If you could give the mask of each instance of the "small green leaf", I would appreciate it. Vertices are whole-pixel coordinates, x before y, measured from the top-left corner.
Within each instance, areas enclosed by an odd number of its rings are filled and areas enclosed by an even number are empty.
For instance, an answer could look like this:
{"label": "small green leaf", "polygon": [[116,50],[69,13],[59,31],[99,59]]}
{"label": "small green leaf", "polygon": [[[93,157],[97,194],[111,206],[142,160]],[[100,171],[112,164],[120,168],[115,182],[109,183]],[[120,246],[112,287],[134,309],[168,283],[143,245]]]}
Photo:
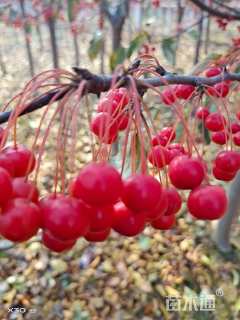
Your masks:
{"label": "small green leaf", "polygon": [[98,31],[93,35],[93,37],[90,42],[90,45],[88,51],[88,55],[91,60],[94,60],[96,58],[100,51],[102,46],[102,40],[103,42],[102,33]]}
{"label": "small green leaf", "polygon": [[162,40],[162,50],[165,57],[173,66],[175,64],[176,56],[176,47],[177,49],[176,39],[169,37]]}
{"label": "small green leaf", "polygon": [[110,57],[110,66],[111,70],[113,70],[115,69],[117,65],[122,64],[126,58],[127,50],[125,48],[121,47],[119,47],[115,52],[114,51]]}
{"label": "small green leaf", "polygon": [[127,58],[130,58],[135,51],[139,49],[139,47],[143,44],[147,37],[147,33],[146,32],[142,32],[140,33],[131,41],[126,54]]}

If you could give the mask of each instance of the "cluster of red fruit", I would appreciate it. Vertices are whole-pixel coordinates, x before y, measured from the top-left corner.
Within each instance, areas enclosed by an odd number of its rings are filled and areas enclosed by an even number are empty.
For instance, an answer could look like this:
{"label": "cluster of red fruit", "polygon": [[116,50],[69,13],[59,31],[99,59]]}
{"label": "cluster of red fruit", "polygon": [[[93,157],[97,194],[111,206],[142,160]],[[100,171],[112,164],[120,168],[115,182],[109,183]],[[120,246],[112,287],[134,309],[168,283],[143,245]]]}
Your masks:
{"label": "cluster of red fruit", "polygon": [[98,137],[101,142],[109,144],[113,143],[117,139],[119,131],[123,131],[127,128],[129,121],[128,109],[127,111],[125,107],[129,104],[129,96],[128,92],[126,88],[120,87],[122,88],[110,90],[104,97],[104,98],[99,101],[97,109],[97,115],[92,119],[90,127],[92,132]]}
{"label": "cluster of red fruit", "polygon": [[[162,92],[162,100],[166,105],[170,105],[174,104],[177,100],[178,99],[187,100],[191,98],[194,94],[196,89],[193,85],[184,84],[180,84],[178,85],[174,85],[170,87],[165,88]],[[221,97],[222,98],[227,96],[229,92],[229,81],[223,81],[216,84],[211,87],[208,87],[206,91],[210,96],[217,97]],[[219,67],[210,67],[205,73],[207,77],[213,77],[221,74],[223,70]]]}

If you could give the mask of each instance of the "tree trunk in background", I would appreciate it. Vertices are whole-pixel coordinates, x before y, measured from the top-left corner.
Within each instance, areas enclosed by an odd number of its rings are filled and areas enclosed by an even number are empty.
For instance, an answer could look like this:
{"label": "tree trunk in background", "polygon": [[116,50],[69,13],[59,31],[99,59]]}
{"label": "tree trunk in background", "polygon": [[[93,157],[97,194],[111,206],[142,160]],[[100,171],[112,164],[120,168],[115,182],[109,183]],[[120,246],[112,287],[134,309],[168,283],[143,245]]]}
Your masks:
{"label": "tree trunk in background", "polygon": [[100,53],[100,73],[103,74],[105,73],[105,67],[104,69],[105,61],[105,40],[104,33],[103,31],[103,36],[101,48]]}
{"label": "tree trunk in background", "polygon": [[204,50],[205,54],[208,54],[208,48],[210,41],[210,30],[211,20],[211,16],[208,16],[207,19],[206,32],[205,37],[205,41]]}
{"label": "tree trunk in background", "polygon": [[50,40],[52,52],[53,63],[53,67],[55,68],[59,68],[59,61],[58,50],[56,36],[55,19],[54,17],[50,17],[47,21],[48,29],[49,27]]}
{"label": "tree trunk in background", "polygon": [[228,196],[229,200],[229,204],[228,209],[226,213],[222,219],[218,222],[214,233],[213,238],[216,244],[220,251],[224,252],[228,252],[231,251],[230,241],[231,227],[232,223],[237,220],[240,208],[240,173],[238,173],[236,177],[231,184],[229,188]]}
{"label": "tree trunk in background", "polygon": [[117,25],[119,24],[112,24],[112,48],[113,52],[117,50],[121,45],[122,32],[123,24],[122,22],[121,24]]}
{"label": "tree trunk in background", "polygon": [[201,45],[202,45],[202,41],[203,25],[203,13],[201,13],[201,16],[198,27],[198,38],[197,40],[195,53],[194,64],[197,64],[199,61]]}
{"label": "tree trunk in background", "polygon": [[184,7],[182,7],[181,2],[181,0],[177,0],[177,29],[176,46],[175,57],[174,62],[174,66],[176,65],[177,59],[177,53],[180,41],[181,35],[181,33],[179,33],[179,28],[181,25],[183,19],[184,13]]}
{"label": "tree trunk in background", "polygon": [[80,53],[79,51],[78,38],[77,34],[74,33],[73,36],[74,51],[75,57],[75,65],[78,66],[79,66],[80,62],[79,57]]}
{"label": "tree trunk in background", "polygon": [[4,62],[3,56],[1,50],[0,53],[0,67],[3,75],[6,75],[7,73],[6,66]]}
{"label": "tree trunk in background", "polygon": [[30,71],[31,77],[35,76],[34,75],[34,65],[33,58],[30,41],[29,39],[29,35],[28,28],[25,21],[26,16],[25,11],[25,4],[24,0],[20,0],[20,4],[22,16],[24,20],[24,33],[25,43],[28,59]]}
{"label": "tree trunk in background", "polygon": [[41,53],[44,49],[44,47],[43,42],[41,29],[39,24],[37,21],[36,28],[36,32],[38,37]]}

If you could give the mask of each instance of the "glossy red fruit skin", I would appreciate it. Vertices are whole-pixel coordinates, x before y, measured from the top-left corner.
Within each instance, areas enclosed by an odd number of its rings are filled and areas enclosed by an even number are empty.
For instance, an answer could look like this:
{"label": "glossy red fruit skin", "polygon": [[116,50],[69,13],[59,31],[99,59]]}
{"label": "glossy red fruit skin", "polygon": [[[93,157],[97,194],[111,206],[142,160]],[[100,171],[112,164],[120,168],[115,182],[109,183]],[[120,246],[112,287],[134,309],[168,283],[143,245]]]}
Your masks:
{"label": "glossy red fruit skin", "polygon": [[111,99],[115,101],[121,106],[125,106],[129,103],[130,99],[129,93],[127,89],[123,87],[120,88],[111,90],[107,93],[106,97],[111,100]]}
{"label": "glossy red fruit skin", "polygon": [[225,181],[229,181],[233,180],[236,175],[236,172],[224,171],[220,169],[215,165],[217,164],[214,164],[212,170],[213,176],[218,180]]}
{"label": "glossy red fruit skin", "polygon": [[129,116],[124,114],[122,115],[115,120],[118,122],[118,130],[121,131],[125,130],[128,126],[129,122]]}
{"label": "glossy red fruit skin", "polygon": [[238,132],[234,134],[233,137],[233,141],[236,146],[240,146],[240,132]]}
{"label": "glossy red fruit skin", "polygon": [[160,230],[168,230],[172,228],[175,224],[176,220],[176,216],[174,214],[172,215],[163,215],[161,216],[157,219],[151,222],[151,226],[155,229]]}
{"label": "glossy red fruit skin", "polygon": [[165,215],[172,215],[177,213],[181,208],[182,204],[182,200],[180,195],[177,190],[173,187],[168,187],[170,188],[165,189],[165,191],[168,201],[168,205],[167,209],[164,214]]}
{"label": "glossy red fruit skin", "polygon": [[215,143],[221,145],[222,145],[226,144],[229,139],[229,135],[228,133],[223,131],[218,131],[220,132],[213,132],[211,136],[211,140]]}
{"label": "glossy red fruit skin", "polygon": [[236,116],[239,121],[240,119],[240,111],[236,113]]}
{"label": "glossy red fruit skin", "polygon": [[72,195],[77,198],[80,198],[84,201],[91,206],[107,206],[116,203],[121,195],[123,186],[121,177],[117,170],[112,166],[106,163],[91,163],[85,166],[80,172],[76,179],[74,184],[72,188]]}
{"label": "glossy red fruit skin", "polygon": [[161,198],[162,192],[162,187],[159,181],[154,178],[154,177],[146,175],[140,174],[135,174],[130,177],[124,181],[123,185],[122,200],[127,207],[136,212],[143,211],[151,211],[155,209],[159,203]]}
{"label": "glossy red fruit skin", "polygon": [[162,189],[162,194],[160,200],[160,201],[157,206],[156,206],[154,210],[150,211],[147,212],[147,221],[153,221],[157,219],[161,216],[167,211],[168,207],[168,197],[165,189]]}
{"label": "glossy red fruit skin", "polygon": [[15,198],[25,198],[29,200],[34,203],[38,203],[39,197],[39,192],[37,188],[34,183],[31,182],[26,180],[25,178],[14,178],[12,181],[13,191],[13,195],[11,195]]}
{"label": "glossy red fruit skin", "polygon": [[231,127],[231,132],[234,134],[238,132],[240,132],[240,123],[235,121],[236,122],[232,122]]}
{"label": "glossy red fruit skin", "polygon": [[229,92],[229,86],[226,82],[216,83],[213,87],[209,87],[207,90],[207,91],[210,96],[219,97],[223,98],[227,96]]}
{"label": "glossy red fruit skin", "polygon": [[11,159],[6,155],[2,153],[0,155],[0,167],[5,169],[13,178],[14,175],[14,165]]}
{"label": "glossy red fruit skin", "polygon": [[126,236],[131,237],[135,236],[139,234],[143,231],[145,227],[146,215],[144,212],[140,212],[136,213],[132,211],[128,208],[122,202],[118,202],[118,203],[114,205],[114,211],[113,228],[114,230],[122,235]]}
{"label": "glossy red fruit skin", "polygon": [[174,144],[171,144],[167,146],[169,157],[169,163],[175,158],[178,156],[185,155],[186,155],[186,152],[183,146],[177,143],[172,143]]}
{"label": "glossy red fruit skin", "polygon": [[50,250],[58,253],[63,252],[69,250],[73,247],[76,242],[76,240],[70,240],[64,241],[55,237],[47,230],[43,230],[42,237],[42,244]]}
{"label": "glossy red fruit skin", "polygon": [[42,210],[43,216],[43,229],[49,230],[53,236],[64,241],[67,240],[73,240],[85,235],[88,232],[90,224],[89,209],[85,203],[77,199],[65,196],[59,196],[59,197],[48,199],[50,198],[45,198],[40,201],[40,206]]}
{"label": "glossy red fruit skin", "polygon": [[84,237],[87,241],[92,242],[102,242],[106,240],[109,236],[111,232],[111,229],[110,228],[99,232],[93,232],[89,231]]}
{"label": "glossy red fruit skin", "polygon": [[226,124],[226,120],[224,116],[217,112],[213,112],[215,113],[210,113],[206,119],[205,120],[205,127],[209,130],[214,132],[223,130]]}
{"label": "glossy red fruit skin", "polygon": [[229,172],[235,172],[240,169],[240,153],[236,151],[220,151],[217,155],[215,159],[215,163],[217,167],[221,170]]}
{"label": "glossy red fruit skin", "polygon": [[113,219],[113,210],[114,210],[113,206],[107,206],[105,207],[89,207],[90,209],[90,216],[89,214],[90,220],[90,225],[89,232],[99,232],[103,231],[112,227]]}
{"label": "glossy red fruit skin", "polygon": [[166,146],[166,145],[174,140],[176,136],[176,134],[173,128],[171,127],[164,127],[158,134],[153,137],[151,142],[153,146],[159,145]]}
{"label": "glossy red fruit skin", "polygon": [[17,177],[23,177],[30,173],[34,170],[36,161],[33,152],[28,149],[24,146],[22,145],[18,145],[17,148],[13,147],[6,147],[2,152],[10,158],[14,166],[14,176]]}
{"label": "glossy red fruit skin", "polygon": [[205,220],[213,220],[221,218],[224,214],[227,208],[228,202],[226,194],[224,189],[219,186],[208,185],[206,186],[201,186],[191,191],[191,192],[188,198],[187,204],[189,211],[195,218]]}
{"label": "glossy red fruit skin", "polygon": [[176,100],[176,95],[175,97],[173,89],[169,88],[165,88],[162,92],[162,93],[161,97],[163,102],[167,105],[173,105]]}
{"label": "glossy red fruit skin", "polygon": [[0,234],[7,239],[11,241],[17,242],[21,242],[26,241],[32,237],[36,234],[41,224],[41,211],[37,205],[31,202],[26,199],[21,198],[16,198],[11,200],[4,206],[3,210],[0,215]]}
{"label": "glossy red fruit skin", "polygon": [[179,99],[183,99],[185,100],[189,99],[192,95],[195,89],[195,87],[191,85],[190,85],[181,84],[176,86],[176,95]]}
{"label": "glossy red fruit skin", "polygon": [[4,205],[6,203],[11,199],[13,191],[12,183],[12,179],[8,172],[3,168],[0,168],[0,206]]}
{"label": "glossy red fruit skin", "polygon": [[205,120],[210,113],[208,109],[209,108],[203,107],[199,107],[196,111],[196,118],[200,120]]}
{"label": "glossy red fruit skin", "polygon": [[116,139],[118,132],[118,126],[117,122],[113,119],[111,115],[105,112],[99,112],[92,120],[90,126],[92,132],[96,135],[97,135],[100,140],[101,141],[108,144],[114,142]]}
{"label": "glossy red fruit skin", "polygon": [[205,174],[205,170],[203,164],[199,159],[195,158],[190,158],[190,157],[183,155],[185,156],[179,156],[173,159],[169,165],[168,174],[171,181],[174,186],[179,189],[192,189],[200,185],[202,182],[204,178]]}
{"label": "glossy red fruit skin", "polygon": [[218,75],[221,74],[222,70],[220,67],[212,67],[208,69],[207,69],[205,73],[206,75],[206,77],[213,77]]}
{"label": "glossy red fruit skin", "polygon": [[0,142],[1,144],[4,134],[5,130],[1,127],[0,128]]}
{"label": "glossy red fruit skin", "polygon": [[159,146],[154,146],[150,151],[148,155],[148,159],[151,164],[160,169],[169,164],[170,160],[170,154],[168,149],[162,146],[157,145]]}
{"label": "glossy red fruit skin", "polygon": [[110,99],[105,98],[100,101],[99,101],[97,109],[98,112],[103,112],[111,114],[111,115],[116,114],[117,114],[120,108],[119,107],[117,102],[115,101],[110,100]]}

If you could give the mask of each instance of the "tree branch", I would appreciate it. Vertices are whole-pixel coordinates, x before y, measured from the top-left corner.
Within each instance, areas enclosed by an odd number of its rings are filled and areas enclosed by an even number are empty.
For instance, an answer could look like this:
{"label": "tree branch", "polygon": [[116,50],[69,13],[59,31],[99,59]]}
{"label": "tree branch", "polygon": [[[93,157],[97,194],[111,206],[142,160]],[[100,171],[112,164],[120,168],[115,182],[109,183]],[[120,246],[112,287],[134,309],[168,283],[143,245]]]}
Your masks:
{"label": "tree branch", "polygon": [[[90,93],[99,95],[102,92],[108,91],[111,87],[113,78],[112,76],[102,75],[95,75],[85,69],[75,68],[74,69],[78,75],[72,84],[71,84],[61,91],[59,89],[52,90],[46,93],[46,95],[40,97],[33,100],[19,116],[30,113],[47,105],[55,95],[56,99],[54,100],[61,100],[69,91],[71,89],[78,86],[81,80],[87,81],[83,94],[87,94]],[[209,78],[205,77],[189,75],[177,75],[169,73],[161,77],[155,77],[144,79],[135,79],[137,87],[140,93],[146,90],[151,86],[157,87],[164,86],[167,84],[187,84],[195,86],[212,86],[224,80],[240,81],[240,73],[230,73],[226,72],[221,75]],[[7,122],[9,118],[12,111],[8,111],[0,113],[0,124]],[[121,81],[121,86],[128,86],[129,82],[129,76],[119,76],[116,81]]]}
{"label": "tree branch", "polygon": [[232,12],[222,11],[216,8],[209,6],[202,1],[200,0],[188,0],[191,2],[196,5],[196,6],[202,10],[207,12],[212,15],[215,16],[225,19],[240,20],[240,14],[236,13],[235,14],[230,10],[228,10]]}

